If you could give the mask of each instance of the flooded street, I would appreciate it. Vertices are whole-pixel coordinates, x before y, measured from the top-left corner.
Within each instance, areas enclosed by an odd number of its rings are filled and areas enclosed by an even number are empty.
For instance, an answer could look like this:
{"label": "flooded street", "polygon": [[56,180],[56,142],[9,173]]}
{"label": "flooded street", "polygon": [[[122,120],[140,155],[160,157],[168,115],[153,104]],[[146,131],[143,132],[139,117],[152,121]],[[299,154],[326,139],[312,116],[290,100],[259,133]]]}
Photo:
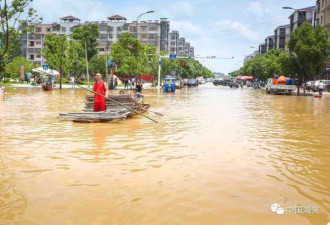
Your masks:
{"label": "flooded street", "polygon": [[[82,111],[87,92],[82,90],[57,90],[49,92],[31,88],[7,88],[6,101],[0,103],[0,224],[17,224],[21,225],[38,224],[188,224],[196,225],[225,224],[273,224],[326,225],[330,220],[330,124],[330,98],[317,99],[308,97],[265,95],[263,90],[242,89],[231,89],[207,84],[198,88],[183,89],[174,94],[157,94],[157,90],[144,90],[145,102],[151,104],[151,110],[162,113],[163,117],[150,113],[146,114],[160,122],[156,124],[142,117],[111,123],[84,124],[58,120],[58,113]],[[278,203],[284,208],[300,206],[319,207],[319,211],[311,213],[275,215],[270,208],[273,203]]]}

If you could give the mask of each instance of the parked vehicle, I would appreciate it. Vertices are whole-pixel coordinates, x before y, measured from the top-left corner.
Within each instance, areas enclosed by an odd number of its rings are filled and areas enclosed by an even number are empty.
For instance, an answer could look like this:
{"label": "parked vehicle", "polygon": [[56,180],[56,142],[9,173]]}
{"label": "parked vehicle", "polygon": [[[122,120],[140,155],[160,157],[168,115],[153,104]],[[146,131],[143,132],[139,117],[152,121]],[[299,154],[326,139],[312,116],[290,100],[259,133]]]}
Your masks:
{"label": "parked vehicle", "polygon": [[[317,80],[313,85],[312,83],[312,88],[310,89],[314,92],[317,92],[318,90],[319,82],[322,80]],[[324,91],[330,91],[329,86],[330,80],[323,80],[321,81],[325,84],[324,87],[325,85]]]}
{"label": "parked vehicle", "polygon": [[197,87],[198,85],[197,80],[195,79],[189,79],[188,82],[188,87]]}
{"label": "parked vehicle", "polygon": [[[269,77],[265,86],[266,92],[268,94],[278,94],[282,93],[287,94],[292,94],[292,91],[294,91],[296,87],[293,84],[293,82],[287,82],[288,80],[282,76],[277,79],[270,78]],[[290,81],[292,81],[291,79]]]}
{"label": "parked vehicle", "polygon": [[175,80],[175,78],[168,76],[170,77],[165,77],[164,79],[163,92],[165,93],[169,93],[173,92],[174,93],[176,89]]}
{"label": "parked vehicle", "polygon": [[224,86],[229,86],[229,84],[233,81],[229,80],[224,80],[220,79],[222,80],[214,80],[213,83],[215,86],[221,85]]}
{"label": "parked vehicle", "polygon": [[179,89],[183,88],[184,84],[184,83],[183,79],[179,78],[175,80],[175,85],[177,89]]}

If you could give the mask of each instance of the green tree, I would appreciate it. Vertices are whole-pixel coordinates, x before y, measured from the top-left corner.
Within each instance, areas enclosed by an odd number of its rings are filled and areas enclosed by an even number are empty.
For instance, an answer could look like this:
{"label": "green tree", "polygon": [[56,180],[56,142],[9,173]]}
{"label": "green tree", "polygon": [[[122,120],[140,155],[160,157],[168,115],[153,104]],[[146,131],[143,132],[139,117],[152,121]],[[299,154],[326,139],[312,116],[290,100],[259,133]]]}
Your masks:
{"label": "green tree", "polygon": [[[3,75],[5,67],[9,60],[11,60],[18,55],[19,46],[18,43],[20,42],[21,38],[27,31],[31,29],[31,26],[28,25],[28,21],[32,22],[33,21],[38,22],[41,18],[37,19],[36,11],[32,8],[28,8],[30,4],[33,0],[13,0],[9,1],[5,0],[0,0],[0,75]],[[24,20],[20,19],[25,14]]]}
{"label": "green tree", "polygon": [[81,75],[84,71],[85,67],[84,50],[80,43],[72,40],[68,43],[68,46],[66,52],[66,59],[64,65],[64,73],[68,76],[72,76],[77,77],[77,75]]}
{"label": "green tree", "polygon": [[5,72],[11,77],[9,78],[15,79],[19,77],[20,75],[20,70],[21,66],[24,66],[26,72],[33,71],[31,70],[37,66],[33,64],[26,60],[24,57],[19,56],[17,57],[16,57],[10,62],[6,65]]}
{"label": "green tree", "polygon": [[58,36],[54,34],[50,34],[45,36],[44,47],[42,53],[43,55],[46,59],[50,67],[59,71],[60,75],[60,89],[62,89],[62,78],[66,61],[67,61],[67,57],[66,53],[68,44],[67,41],[66,36]]}
{"label": "green tree", "polygon": [[130,33],[125,33],[120,36],[119,41],[112,45],[111,54],[112,58],[117,66],[116,71],[117,73],[122,74],[128,73],[131,74],[140,74],[145,72],[145,64],[142,63],[146,61],[140,58],[141,56],[143,59],[143,46],[136,38],[132,37]]}
{"label": "green tree", "polygon": [[102,73],[100,74],[105,75],[106,73],[106,66],[105,61],[106,63],[106,57],[104,56],[93,56],[89,62],[89,73],[95,75],[97,73]]}
{"label": "green tree", "polygon": [[91,24],[89,23],[76,28],[73,31],[73,39],[78,40],[84,48],[86,43],[87,51],[87,55],[88,61],[94,56],[98,54],[98,45],[97,40],[99,37],[99,26],[96,24]]}
{"label": "green tree", "polygon": [[304,81],[306,79],[312,79],[312,77],[324,71],[328,57],[328,52],[330,45],[328,38],[328,34],[322,27],[318,26],[314,29],[310,23],[305,22],[293,32],[291,33],[290,40],[288,45],[293,54],[296,58],[298,78],[300,81]]}

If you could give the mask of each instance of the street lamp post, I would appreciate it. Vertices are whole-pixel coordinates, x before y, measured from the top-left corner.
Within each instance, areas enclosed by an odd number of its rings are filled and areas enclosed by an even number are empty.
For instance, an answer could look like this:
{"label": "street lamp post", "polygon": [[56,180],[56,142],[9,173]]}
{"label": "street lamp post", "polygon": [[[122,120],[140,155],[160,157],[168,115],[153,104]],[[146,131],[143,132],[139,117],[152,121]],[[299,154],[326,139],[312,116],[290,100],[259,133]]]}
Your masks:
{"label": "street lamp post", "polygon": [[146,12],[141,14],[137,17],[136,24],[136,39],[138,36],[138,22],[141,16],[145,15],[146,14],[153,13],[156,11],[148,11]]}
{"label": "street lamp post", "polygon": [[[297,25],[298,27],[299,25],[299,18],[300,20],[299,16],[301,12],[301,10],[294,8],[286,6],[285,6],[281,8],[284,8],[282,9],[294,10],[298,12]],[[300,95],[300,89],[301,81],[300,76],[297,75],[298,81],[298,85],[297,94]],[[305,75],[303,72],[303,77],[302,79],[304,83],[305,80]],[[304,95],[306,91],[306,90],[304,87]],[[293,29],[292,26],[291,29]],[[292,33],[292,30],[291,31]]]}

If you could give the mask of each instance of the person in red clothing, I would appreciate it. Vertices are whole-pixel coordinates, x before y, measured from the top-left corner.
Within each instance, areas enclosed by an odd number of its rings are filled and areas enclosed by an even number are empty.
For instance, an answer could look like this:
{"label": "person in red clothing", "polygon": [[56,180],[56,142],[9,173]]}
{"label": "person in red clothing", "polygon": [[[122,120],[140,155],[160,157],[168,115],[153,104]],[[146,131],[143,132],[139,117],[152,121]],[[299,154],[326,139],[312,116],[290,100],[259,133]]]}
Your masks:
{"label": "person in red clothing", "polygon": [[[102,95],[107,96],[108,94],[108,87],[105,81],[102,80],[102,75],[99,73],[97,73],[95,77],[96,80],[95,81],[93,85],[93,91]],[[101,111],[105,111],[105,99],[104,97],[97,94],[94,94],[94,111],[97,112]]]}

